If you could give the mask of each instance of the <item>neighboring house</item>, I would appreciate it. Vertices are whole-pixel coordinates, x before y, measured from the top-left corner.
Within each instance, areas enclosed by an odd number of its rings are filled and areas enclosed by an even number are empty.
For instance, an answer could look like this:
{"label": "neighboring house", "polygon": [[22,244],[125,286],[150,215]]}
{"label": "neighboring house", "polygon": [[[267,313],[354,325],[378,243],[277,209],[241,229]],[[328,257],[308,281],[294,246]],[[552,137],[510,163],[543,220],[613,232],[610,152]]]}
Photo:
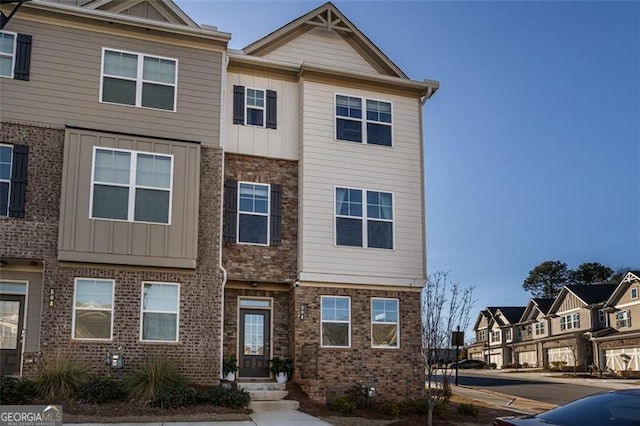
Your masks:
{"label": "neighboring house", "polygon": [[495,364],[497,368],[503,368],[511,365],[515,363],[513,350],[514,344],[518,342],[520,338],[520,328],[518,324],[526,307],[487,307],[485,310],[481,311],[474,326],[474,330],[476,334],[476,343],[467,348],[469,358],[483,360],[489,364]]}
{"label": "neighboring house", "polygon": [[548,367],[575,367],[584,369],[593,364],[593,355],[591,346],[588,342],[587,334],[607,327],[605,316],[600,314],[601,310],[616,288],[616,285],[601,284],[599,285],[567,285],[563,287],[549,310],[551,321],[549,337],[540,339],[542,354],[542,365]]}
{"label": "neighboring house", "polygon": [[549,311],[555,299],[551,298],[532,298],[527,305],[523,314],[519,321],[520,335],[520,341],[514,344],[514,359],[521,367],[539,367],[543,365],[541,344],[540,340],[550,335],[551,320],[548,316]]}
{"label": "neighboring house", "polygon": [[225,288],[224,352],[237,353],[240,363],[239,378],[269,377],[268,358],[281,353],[295,358],[295,378],[314,399],[323,401],[328,393],[357,384],[376,386],[377,394],[391,399],[420,394],[425,387],[420,352],[420,292],[425,282],[424,165],[422,123],[422,106],[438,87],[437,81],[412,81],[331,3],[327,3],[238,51],[229,51],[225,95],[225,194],[223,264],[229,275]]}
{"label": "neighboring house", "polygon": [[295,359],[295,378],[315,400],[324,400],[328,392],[356,384],[373,385],[384,399],[417,396],[424,391],[420,330],[420,292],[426,282],[423,105],[439,87],[436,81],[412,81],[331,3],[325,4],[239,51],[227,51],[228,34],[196,24],[169,0],[77,1],[44,2],[35,0],[24,4],[1,33],[0,90],[2,94],[0,211],[0,315],[9,325],[2,353],[2,371],[30,374],[48,354],[70,352],[98,371],[103,370],[106,353],[123,352],[128,372],[150,356],[163,355],[198,384],[218,383],[223,354],[238,354],[240,379],[269,379],[269,358],[283,354]]}
{"label": "neighboring house", "polygon": [[640,271],[629,271],[624,277],[604,305],[603,310],[606,328],[600,333],[593,333],[591,337],[594,347],[595,364],[602,370],[626,375],[633,374],[637,375],[640,370]]}
{"label": "neighboring house", "polygon": [[2,98],[0,141],[0,316],[3,323],[1,372],[30,375],[46,356],[69,352],[95,371],[104,371],[106,354],[123,351],[128,372],[146,358],[162,355],[199,384],[219,381],[223,276],[220,264],[220,242],[223,156],[220,140],[221,92],[223,65],[229,34],[201,28],[170,1],[135,1],[25,2],[0,33],[0,91]]}

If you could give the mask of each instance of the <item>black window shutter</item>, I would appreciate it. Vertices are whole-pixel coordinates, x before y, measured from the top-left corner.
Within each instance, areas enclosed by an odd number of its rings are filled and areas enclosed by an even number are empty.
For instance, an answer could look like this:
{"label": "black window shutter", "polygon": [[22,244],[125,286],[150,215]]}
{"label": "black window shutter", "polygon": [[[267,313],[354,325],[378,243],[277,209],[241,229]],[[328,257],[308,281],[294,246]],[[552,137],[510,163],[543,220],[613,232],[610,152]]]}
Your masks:
{"label": "black window shutter", "polygon": [[14,74],[14,79],[29,81],[29,79],[32,36],[27,34],[18,34],[17,37],[16,50]]}
{"label": "black window shutter", "polygon": [[266,127],[272,129],[277,129],[277,91],[266,90]]}
{"label": "black window shutter", "polygon": [[224,210],[223,233],[223,240],[227,242],[236,243],[237,214],[237,192],[238,184],[237,180],[231,179],[226,179],[224,186]]}
{"label": "black window shutter", "polygon": [[270,239],[270,244],[273,246],[279,246],[281,242],[282,202],[282,189],[281,185],[273,184],[271,186],[271,205],[270,224],[271,228]]}
{"label": "black window shutter", "polygon": [[244,124],[244,110],[245,106],[244,104],[245,94],[245,90],[244,86],[234,86],[233,105],[233,124]]}
{"label": "black window shutter", "polygon": [[11,178],[11,190],[9,202],[9,216],[23,218],[25,214],[25,198],[27,177],[28,155],[28,146],[24,145],[14,145],[13,148],[12,171]]}

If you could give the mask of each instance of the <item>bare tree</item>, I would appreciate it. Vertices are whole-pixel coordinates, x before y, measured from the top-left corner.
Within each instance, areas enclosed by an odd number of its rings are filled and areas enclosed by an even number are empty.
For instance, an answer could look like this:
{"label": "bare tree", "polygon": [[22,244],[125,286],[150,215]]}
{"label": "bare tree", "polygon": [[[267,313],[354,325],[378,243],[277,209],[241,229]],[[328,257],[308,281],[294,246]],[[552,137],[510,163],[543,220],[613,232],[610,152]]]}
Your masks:
{"label": "bare tree", "polygon": [[[470,322],[470,313],[474,303],[472,299],[473,286],[464,287],[456,282],[451,282],[448,278],[448,272],[437,272],[428,276],[427,283],[422,292],[422,354],[427,376],[427,393],[428,411],[427,422],[428,426],[433,426],[433,411],[436,404],[448,400],[451,394],[449,382],[451,372],[446,371],[446,367],[439,366],[438,361],[442,352],[447,352],[451,347],[451,340],[452,332],[459,326],[461,330],[465,330]],[[440,384],[437,384],[438,370],[440,370]]]}

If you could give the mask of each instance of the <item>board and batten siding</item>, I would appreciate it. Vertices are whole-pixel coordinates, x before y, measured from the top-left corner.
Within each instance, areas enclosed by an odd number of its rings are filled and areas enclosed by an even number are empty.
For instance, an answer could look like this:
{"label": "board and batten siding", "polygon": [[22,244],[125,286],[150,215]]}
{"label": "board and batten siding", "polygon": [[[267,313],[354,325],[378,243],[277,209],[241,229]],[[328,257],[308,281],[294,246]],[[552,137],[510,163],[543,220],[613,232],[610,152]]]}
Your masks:
{"label": "board and batten siding", "polygon": [[[9,31],[31,34],[33,38],[31,60],[30,81],[23,81],[0,78],[0,91],[2,98],[0,115],[3,120],[24,121],[61,127],[65,125],[102,130],[196,141],[206,144],[219,145],[221,70],[222,53],[166,44],[109,34],[57,26],[39,22],[21,21],[15,16],[5,29]],[[103,47],[177,59],[177,104],[176,112],[105,103],[100,102],[101,68]]]}
{"label": "board and batten siding", "polygon": [[265,58],[299,65],[305,62],[309,62],[330,67],[374,74],[380,74],[371,64],[335,31],[329,31],[325,28],[317,27],[306,32],[264,56]]}
{"label": "board and batten siding", "polygon": [[[58,256],[60,260],[72,261],[183,268],[195,268],[197,255],[198,213],[199,204],[200,146],[196,144],[174,142],[165,140],[136,138],[127,136],[67,129],[65,139]],[[91,173],[94,146],[114,148],[173,155],[173,177],[171,197],[171,225],[90,219]]]}
{"label": "board and batten siding", "polygon": [[[297,82],[262,76],[250,75],[230,71],[227,75],[226,102],[226,115],[225,120],[226,138],[224,142],[225,151],[235,153],[261,156],[265,157],[292,160],[298,160],[299,120],[298,122],[299,96]],[[277,92],[277,129],[247,125],[233,124],[233,88],[236,85],[263,90],[273,90]]]}
{"label": "board and batten siding", "polygon": [[565,297],[557,311],[558,314],[562,314],[564,312],[573,310],[584,307],[585,303],[572,293],[568,291]]}
{"label": "board and batten siding", "polygon": [[[303,107],[303,137],[300,188],[302,203],[300,226],[301,244],[300,268],[302,276],[310,274],[316,278],[325,275],[330,282],[337,276],[359,283],[406,285],[423,285],[425,274],[424,258],[425,244],[423,238],[424,216],[424,198],[422,190],[422,162],[419,120],[419,103],[417,99],[362,90],[350,89],[304,80]],[[392,192],[394,199],[394,250],[335,246],[334,206],[336,186]],[[334,93],[368,97],[393,102],[393,147],[376,146],[335,140]]]}

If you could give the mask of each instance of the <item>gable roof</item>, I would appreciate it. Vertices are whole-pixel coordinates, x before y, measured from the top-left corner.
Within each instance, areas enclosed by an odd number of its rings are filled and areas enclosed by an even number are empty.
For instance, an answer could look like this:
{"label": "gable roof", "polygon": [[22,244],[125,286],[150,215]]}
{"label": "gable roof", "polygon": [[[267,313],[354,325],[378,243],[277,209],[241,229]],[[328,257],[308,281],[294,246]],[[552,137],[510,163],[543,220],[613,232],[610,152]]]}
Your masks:
{"label": "gable roof", "polygon": [[623,278],[609,298],[604,306],[610,307],[615,306],[631,284],[635,283],[640,282],[640,271],[628,271]]}
{"label": "gable roof", "polygon": [[[514,324],[520,321],[520,319],[525,311],[526,307],[523,306],[519,307],[501,307],[497,308],[496,313],[496,317],[498,313],[501,313],[508,322],[508,324]],[[505,325],[507,324],[502,324]]]}
{"label": "gable roof", "polygon": [[555,299],[553,298],[533,298],[532,300],[538,308],[544,315],[548,314],[549,311]]}
{"label": "gable roof", "polygon": [[611,284],[599,284],[597,285],[565,285],[560,292],[549,311],[549,313],[556,312],[569,293],[573,294],[587,306],[606,302],[616,289],[616,286]]}
{"label": "gable roof", "polygon": [[127,11],[137,7],[143,6],[151,8],[166,20],[166,22],[198,28],[198,24],[194,21],[171,0],[155,0],[151,1],[147,0],[91,0],[81,6],[88,9],[100,10],[117,14],[126,14]]}
{"label": "gable roof", "polygon": [[318,26],[326,28],[330,31],[334,31],[355,49],[368,62],[382,74],[407,79],[407,75],[390,59],[343,14],[330,1],[323,5],[292,21],[264,37],[247,46],[243,50],[246,55],[263,56],[285,44],[292,39]]}
{"label": "gable roof", "polygon": [[486,310],[481,310],[478,316],[474,325],[473,330],[477,330],[480,323],[483,318],[485,318],[488,320],[490,320],[492,316],[490,312],[485,309]]}

